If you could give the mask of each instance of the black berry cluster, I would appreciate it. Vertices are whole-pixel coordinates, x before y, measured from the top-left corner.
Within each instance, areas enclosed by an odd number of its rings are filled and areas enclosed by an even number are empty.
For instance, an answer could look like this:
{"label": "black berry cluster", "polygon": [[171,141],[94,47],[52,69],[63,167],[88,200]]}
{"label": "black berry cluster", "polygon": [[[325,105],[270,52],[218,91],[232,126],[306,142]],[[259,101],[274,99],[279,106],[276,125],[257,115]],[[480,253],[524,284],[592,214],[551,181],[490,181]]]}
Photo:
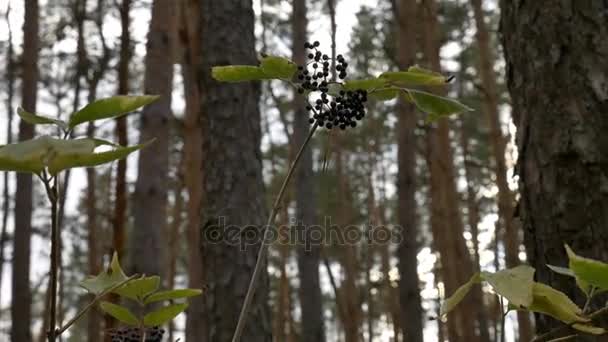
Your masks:
{"label": "black berry cluster", "polygon": [[[312,124],[316,122],[320,127],[324,127],[330,129],[339,127],[344,130],[348,127],[357,127],[357,121],[362,119],[365,115],[365,109],[364,105],[367,100],[367,91],[363,90],[346,91],[342,90],[335,94],[329,95],[330,79],[330,57],[318,50],[320,43],[317,40],[313,43],[305,43],[305,48],[309,50],[307,64],[298,67],[297,79],[300,83],[297,91],[302,94],[307,91],[312,92],[320,92],[320,97],[306,107],[310,117],[309,122]],[[342,55],[337,55],[335,70],[339,78],[343,80],[347,77],[347,72],[348,64]]]}
{"label": "black berry cluster", "polygon": [[[109,330],[109,334],[112,342],[141,342],[141,337],[139,328],[133,327],[125,327],[121,328],[113,329]],[[161,342],[165,331],[157,326],[152,328],[147,328],[146,333],[145,342]]]}

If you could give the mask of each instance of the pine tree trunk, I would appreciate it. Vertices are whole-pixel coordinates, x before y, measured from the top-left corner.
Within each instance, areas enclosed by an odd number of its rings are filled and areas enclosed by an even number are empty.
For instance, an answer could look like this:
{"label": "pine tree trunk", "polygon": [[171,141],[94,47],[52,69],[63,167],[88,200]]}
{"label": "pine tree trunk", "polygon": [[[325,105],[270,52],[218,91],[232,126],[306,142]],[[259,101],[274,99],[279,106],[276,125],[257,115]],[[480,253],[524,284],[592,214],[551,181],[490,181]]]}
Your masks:
{"label": "pine tree trunk", "polygon": [[[397,106],[398,114],[397,132],[398,142],[398,163],[397,192],[398,196],[397,209],[398,224],[401,228],[402,239],[399,245],[397,253],[400,278],[399,287],[399,298],[401,309],[401,325],[404,341],[423,342],[423,314],[420,295],[419,280],[417,272],[418,232],[415,195],[416,191],[416,139],[415,135],[416,121],[416,114],[412,106],[401,99]],[[416,31],[415,22],[411,19],[416,17],[417,5],[415,0],[399,0],[395,13],[398,13],[398,31],[397,58],[400,70],[405,70],[415,63],[416,41]]]}
{"label": "pine tree trunk", "polygon": [[[119,260],[123,260],[125,255],[125,248],[128,198],[127,191],[126,172],[128,167],[126,158],[118,160],[116,170],[114,194],[115,196],[114,200],[112,234],[112,246],[113,250],[118,256]],[[130,21],[130,12],[132,0],[123,0],[120,4],[119,10],[121,26],[120,49],[118,67],[118,86],[117,93],[120,95],[125,95],[129,93],[129,66],[132,55],[131,50]],[[123,117],[116,119],[115,132],[118,144],[124,146],[128,146],[128,132],[127,117]],[[117,321],[109,315],[104,315],[105,329],[108,330],[112,328],[116,325]],[[119,299],[117,295],[113,294],[109,296],[109,300],[114,303],[118,303]],[[112,338],[110,334],[104,334],[104,342],[112,342]]]}
{"label": "pine tree trunk", "polygon": [[171,115],[171,99],[173,68],[171,54],[170,55],[174,4],[171,0],[154,0],[152,7],[152,15],[148,37],[144,86],[146,94],[161,95],[158,101],[145,107],[141,116],[141,132],[140,141],[145,142],[151,139],[156,139],[153,143],[139,153],[138,172],[133,206],[134,220],[134,227],[130,241],[131,272],[149,275],[160,275],[164,269],[164,244],[162,237],[167,225],[168,160],[169,148],[169,119]]}
{"label": "pine tree trunk", "polygon": [[[266,214],[262,169],[260,116],[258,105],[260,90],[259,84],[251,82],[236,84],[219,83],[211,77],[211,66],[234,64],[257,64],[255,49],[254,16],[251,0],[225,0],[221,1],[202,1],[200,8],[201,29],[200,62],[197,72],[201,77],[201,102],[200,117],[202,126],[203,186],[202,224],[203,234],[203,267],[209,288],[205,299],[209,341],[220,342],[231,341],[253,271],[263,232]],[[259,280],[241,340],[249,342],[271,342],[271,319],[268,304],[269,280],[265,268]],[[218,241],[212,239],[215,231],[226,237]],[[236,237],[223,235],[224,233],[236,233]],[[239,243],[228,241],[238,239]]]}
{"label": "pine tree trunk", "polygon": [[[429,129],[427,135],[427,161],[430,173],[431,213],[431,227],[434,242],[440,254],[442,278],[445,288],[446,295],[451,295],[460,285],[464,284],[473,273],[474,269],[470,255],[463,236],[464,229],[459,206],[459,196],[457,192],[455,181],[456,174],[454,168],[449,123],[446,119],[442,119]],[[476,316],[477,310],[473,296],[469,296],[453,311],[448,319],[448,334],[451,342],[462,341],[470,342],[479,340],[476,331],[476,319],[470,319]],[[439,51],[439,42],[437,14],[437,5],[435,0],[425,0],[421,3],[424,18],[423,37],[423,51],[431,69],[436,70],[441,70]]]}
{"label": "pine tree trunk", "polygon": [[[518,209],[518,214],[523,226],[526,247],[531,265],[536,268],[536,279],[562,291],[581,304],[582,294],[571,279],[552,273],[545,265],[567,265],[568,261],[563,245],[568,243],[578,254],[608,261],[608,215],[608,194],[606,190],[606,172],[608,165],[608,65],[606,59],[608,48],[605,38],[608,34],[607,5],[605,1],[502,1],[502,33],[507,65],[507,79],[512,101],[519,154],[517,172],[519,176],[521,193]],[[544,332],[557,322],[540,314],[537,318],[537,332]]]}
{"label": "pine tree trunk", "polygon": [[[32,190],[33,184],[31,174],[19,173],[17,176],[15,202],[15,222],[12,270],[13,268],[11,318],[11,341],[16,342],[28,342],[32,341],[31,326],[31,302],[30,275],[30,258],[32,226]],[[37,85],[39,77],[37,62],[39,53],[39,9],[38,0],[30,0],[25,3],[25,14],[23,30],[22,89],[22,107],[28,111],[36,113]],[[21,120],[19,124],[19,141],[31,139],[34,135],[34,126]]]}
{"label": "pine tree trunk", "polygon": [[[496,75],[494,71],[494,57],[492,51],[488,29],[485,22],[482,6],[482,0],[471,0],[477,29],[476,37],[479,50],[479,71],[484,92],[484,111],[488,118],[495,173],[498,190],[498,212],[501,222],[499,226],[504,229],[504,235],[506,262],[506,266],[510,268],[519,265],[519,235],[513,219],[514,213],[514,198],[508,184],[505,157],[505,140],[501,127],[498,106],[498,98],[496,80]],[[520,341],[529,341],[533,337],[529,313],[522,311],[517,312],[519,336]]]}
{"label": "pine tree trunk", "polygon": [[[322,296],[320,287],[319,272],[320,253],[321,245],[297,245],[298,276],[300,281],[299,296],[302,313],[301,320],[301,341],[306,342],[325,341],[322,305]],[[306,232],[312,231],[308,227],[317,224],[315,188],[315,180],[313,171],[312,148],[306,148],[303,153],[294,178],[296,206],[296,218],[297,226],[303,226]],[[294,62],[299,65],[305,65],[307,52],[304,46],[307,34],[307,9],[305,0],[294,0],[292,16],[292,50]],[[308,115],[305,109],[306,103],[305,98],[296,93],[293,102],[294,117],[293,126],[293,138],[294,150],[299,149],[308,134],[310,127],[308,120]]]}

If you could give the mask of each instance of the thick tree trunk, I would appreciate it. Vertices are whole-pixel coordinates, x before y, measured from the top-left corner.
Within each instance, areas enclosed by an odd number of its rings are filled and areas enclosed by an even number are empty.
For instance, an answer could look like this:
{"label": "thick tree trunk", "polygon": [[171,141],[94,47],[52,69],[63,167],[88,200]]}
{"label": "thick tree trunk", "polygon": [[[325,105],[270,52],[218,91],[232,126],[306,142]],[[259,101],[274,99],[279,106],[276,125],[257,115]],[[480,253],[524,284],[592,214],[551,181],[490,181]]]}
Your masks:
{"label": "thick tree trunk", "polygon": [[170,53],[174,3],[170,0],[154,0],[152,7],[152,15],[148,37],[144,86],[146,94],[153,94],[162,96],[158,101],[144,108],[141,118],[141,132],[140,141],[145,142],[155,138],[155,142],[140,152],[138,166],[138,175],[133,205],[134,219],[134,227],[130,240],[131,272],[149,275],[161,274],[164,269],[164,244],[162,240],[163,233],[166,229],[167,221],[168,164],[169,142],[169,119],[171,115],[171,99],[173,67]]}
{"label": "thick tree trunk", "polygon": [[[397,250],[398,264],[400,277],[399,286],[399,300],[401,308],[401,325],[404,341],[423,342],[423,314],[420,295],[419,280],[417,272],[418,230],[416,216],[416,203],[415,199],[416,187],[416,139],[415,135],[416,121],[416,114],[412,105],[400,100],[397,107],[398,113],[397,133],[398,145],[398,174],[397,178],[398,210],[398,223],[401,228],[402,239]],[[415,0],[400,0],[394,13],[398,13],[398,33],[397,58],[400,70],[404,70],[415,63],[416,30],[414,18],[417,12],[417,5]]]}
{"label": "thick tree trunk", "polygon": [[[440,254],[442,279],[444,283],[446,294],[450,295],[473,274],[474,269],[470,255],[463,236],[464,229],[459,206],[459,197],[455,183],[456,175],[453,162],[453,153],[451,145],[449,122],[445,119],[440,119],[434,127],[429,127],[427,138],[427,161],[430,173],[431,213],[431,227],[434,242]],[[475,317],[478,310],[475,305],[474,296],[469,296],[448,316],[448,331],[450,342],[463,341],[470,342],[479,340],[477,330]],[[424,0],[421,5],[425,24],[423,28],[423,51],[430,68],[437,71],[441,69],[439,53],[439,38],[437,14],[437,5],[435,0]]]}
{"label": "thick tree trunk", "polygon": [[[489,122],[490,135],[494,164],[494,171],[496,178],[496,184],[498,188],[498,211],[501,224],[496,226],[504,228],[504,234],[506,267],[514,267],[520,264],[519,255],[519,234],[513,218],[514,214],[514,197],[509,187],[507,177],[507,169],[505,159],[505,140],[501,127],[498,103],[496,76],[494,69],[494,58],[488,30],[486,25],[482,7],[482,0],[471,0],[477,31],[476,35],[479,52],[479,71],[484,92],[484,110]],[[522,311],[517,312],[519,336],[520,341],[529,341],[533,337],[529,313]]]}
{"label": "thick tree trunk", "polygon": [[[18,173],[17,178],[15,205],[15,226],[12,269],[13,268],[11,318],[11,338],[13,342],[30,342],[32,338],[31,329],[30,253],[30,247],[32,228],[32,175],[23,173]],[[25,3],[25,16],[23,29],[24,39],[22,63],[23,67],[22,76],[22,107],[31,112],[36,112],[37,85],[39,74],[37,65],[39,50],[39,9],[38,0],[30,0]],[[34,126],[21,120],[19,126],[19,141],[30,139],[34,137]]]}
{"label": "thick tree trunk", "polygon": [[[608,194],[605,190],[608,165],[608,87],[608,45],[605,38],[608,34],[607,5],[605,1],[502,1],[502,33],[507,65],[508,86],[511,94],[517,134],[519,156],[517,170],[519,175],[521,194],[518,211],[523,226],[526,246],[530,263],[536,268],[536,279],[563,291],[572,298],[583,300],[572,279],[552,273],[545,264],[567,265],[567,258],[563,245],[568,243],[576,252],[588,257],[608,260],[608,238]],[[537,331],[544,332],[556,322],[540,314],[537,318]]]}
{"label": "thick tree trunk", "polygon": [[[200,118],[202,123],[203,189],[202,221],[203,225],[203,267],[209,288],[205,299],[209,341],[225,342],[231,340],[253,271],[262,238],[266,215],[260,146],[261,134],[258,104],[260,91],[259,84],[251,82],[239,84],[218,83],[211,76],[211,66],[234,64],[257,64],[255,51],[254,18],[251,0],[224,0],[220,1],[201,1],[200,11],[201,27],[200,62],[198,73],[201,77],[201,103]],[[261,274],[242,337],[243,342],[271,342],[271,320],[268,302],[269,281],[265,268]],[[213,238],[219,233],[219,241]]]}
{"label": "thick tree trunk", "polygon": [[[301,322],[301,341],[306,342],[325,341],[322,305],[322,297],[319,276],[320,251],[323,246],[305,244],[297,246],[298,277],[300,281],[299,296],[302,313]],[[317,223],[315,188],[312,154],[312,148],[306,148],[303,153],[295,175],[296,222],[298,226],[303,226],[306,232],[310,231],[308,228]],[[299,65],[305,65],[307,52],[304,46],[307,38],[307,11],[306,0],[294,0],[292,16],[292,50],[294,62]],[[310,128],[307,111],[305,110],[306,102],[304,97],[295,92],[293,104],[294,115],[293,128],[293,138],[294,150],[298,149],[305,140]]]}

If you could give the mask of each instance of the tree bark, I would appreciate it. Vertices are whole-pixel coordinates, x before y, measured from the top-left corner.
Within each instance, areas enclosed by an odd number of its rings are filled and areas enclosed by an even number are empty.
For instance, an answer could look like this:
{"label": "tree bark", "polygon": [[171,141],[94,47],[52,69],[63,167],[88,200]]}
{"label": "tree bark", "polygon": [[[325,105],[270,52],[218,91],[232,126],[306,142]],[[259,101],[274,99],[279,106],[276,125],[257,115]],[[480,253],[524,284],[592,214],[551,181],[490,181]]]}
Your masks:
{"label": "tree bark", "polygon": [[[322,305],[322,297],[319,276],[320,253],[322,246],[318,245],[309,245],[305,244],[297,246],[298,275],[300,282],[299,295],[302,315],[301,320],[301,341],[308,342],[325,341],[324,324]],[[308,228],[317,223],[315,188],[312,154],[312,148],[310,147],[304,150],[295,175],[296,223],[297,227],[303,227],[305,232],[312,231]],[[307,52],[304,46],[307,39],[307,11],[306,0],[294,0],[292,15],[292,45],[293,61],[299,65],[305,65]],[[309,132],[310,126],[306,109],[306,101],[304,97],[294,92],[293,108],[294,112],[293,131],[293,137],[294,151],[301,146]]]}
{"label": "tree bark", "polygon": [[[203,224],[203,270],[207,278],[208,291],[206,296],[207,340],[222,342],[231,340],[255,265],[262,238],[266,214],[260,145],[261,134],[258,104],[260,88],[258,83],[250,82],[238,84],[219,83],[211,77],[211,67],[218,65],[241,64],[257,65],[255,51],[254,18],[251,0],[225,0],[221,1],[202,1],[200,8],[201,29],[200,62],[197,72],[201,76],[200,85],[201,96],[200,119],[202,124],[203,190],[202,220]],[[271,321],[268,303],[269,280],[265,269],[261,275],[241,340],[251,342],[271,341]],[[218,232],[225,238],[213,239],[214,232]]]}
{"label": "tree bark", "polygon": [[141,132],[140,141],[145,142],[155,138],[155,142],[140,152],[138,166],[138,175],[134,197],[133,209],[134,217],[134,227],[130,241],[131,273],[136,273],[150,275],[160,275],[165,268],[163,264],[165,259],[162,237],[167,225],[167,207],[169,147],[169,119],[171,115],[171,99],[173,68],[171,50],[171,43],[174,3],[169,0],[154,0],[152,7],[152,15],[148,37],[144,86],[146,94],[160,95],[160,99],[156,102],[145,107],[141,116]]}
{"label": "tree bark", "polygon": [[[401,228],[402,239],[397,250],[398,265],[400,277],[399,286],[399,299],[401,310],[401,327],[404,341],[423,342],[423,315],[417,270],[418,234],[415,197],[416,191],[416,139],[415,135],[416,123],[416,114],[412,105],[400,99],[397,108],[398,112],[397,135],[398,142],[397,209],[398,224]],[[414,19],[417,13],[417,5],[416,0],[400,0],[396,6],[395,13],[398,13],[398,35],[397,58],[400,70],[405,70],[415,63],[416,43],[416,28]]]}
{"label": "tree bark", "polygon": [[[444,284],[446,295],[451,295],[460,285],[464,284],[473,273],[474,269],[470,255],[463,236],[464,229],[459,206],[459,196],[456,188],[455,179],[456,175],[453,162],[453,153],[451,145],[449,123],[447,119],[441,119],[435,125],[428,128],[427,139],[427,161],[430,173],[431,213],[431,228],[434,242],[440,254],[442,280]],[[479,341],[478,337],[475,318],[477,311],[473,296],[469,296],[448,316],[448,333],[450,341]],[[435,0],[425,0],[421,3],[424,18],[423,35],[423,51],[431,69],[436,70],[441,70],[439,51],[439,26],[437,18],[437,5]]]}
{"label": "tree bark", "polygon": [[[15,205],[15,220],[13,256],[12,268],[13,272],[12,287],[11,324],[11,341],[16,342],[30,342],[32,338],[31,329],[30,259],[32,224],[32,174],[18,173],[17,178]],[[24,41],[22,62],[23,66],[22,77],[22,107],[28,111],[36,113],[37,85],[39,74],[37,63],[39,52],[39,9],[38,0],[32,0],[25,3],[25,14],[23,30],[23,37]],[[19,141],[31,139],[34,135],[34,126],[21,120],[19,124]]]}
{"label": "tree bark", "polygon": [[[607,5],[605,1],[501,1],[503,42],[507,65],[507,78],[516,126],[519,157],[517,167],[520,182],[521,196],[518,207],[518,214],[523,226],[525,243],[531,265],[536,268],[536,279],[564,292],[577,301],[583,299],[573,280],[551,272],[545,264],[567,265],[567,258],[563,245],[568,244],[578,253],[587,257],[606,260],[608,243],[608,194],[605,189],[608,160],[608,137],[605,133],[608,126],[608,67],[606,59],[608,48],[604,37],[608,36]],[[545,332],[557,323],[546,316],[537,315],[537,332]]]}

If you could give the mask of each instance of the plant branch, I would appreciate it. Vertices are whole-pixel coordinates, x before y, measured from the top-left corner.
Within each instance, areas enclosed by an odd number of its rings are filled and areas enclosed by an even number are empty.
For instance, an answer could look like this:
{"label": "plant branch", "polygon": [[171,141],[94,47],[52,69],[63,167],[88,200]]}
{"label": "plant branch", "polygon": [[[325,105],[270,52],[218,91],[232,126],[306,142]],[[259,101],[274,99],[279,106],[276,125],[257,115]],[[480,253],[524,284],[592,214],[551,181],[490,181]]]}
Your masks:
{"label": "plant branch", "polygon": [[43,180],[48,198],[51,203],[51,252],[50,275],[50,289],[51,293],[50,298],[50,313],[49,330],[47,333],[48,342],[55,342],[57,336],[56,323],[57,299],[58,262],[59,254],[59,236],[58,213],[58,179],[57,175],[53,176],[49,178],[45,170]]}
{"label": "plant branch", "polygon": [[281,205],[282,200],[290,180],[304,151],[318,127],[318,123],[315,123],[309,133],[299,150],[291,166],[290,167],[275,201],[267,222],[260,248],[258,253],[255,267],[248,289],[243,306],[240,313],[239,318],[232,342],[239,342],[247,319],[247,315],[250,308],[259,278],[260,273],[263,267],[269,244],[268,238],[271,225],[274,221]]}
{"label": "plant branch", "polygon": [[[572,322],[572,323],[565,325],[560,326],[553,329],[534,338],[531,342],[539,342],[543,341],[549,337],[556,334],[569,329],[575,324],[581,322]],[[602,315],[608,311],[608,305],[602,308],[595,311],[588,316],[589,319],[592,320]],[[549,341],[555,341],[554,339]]]}
{"label": "plant branch", "polygon": [[81,319],[83,315],[101,300],[101,299],[115,290],[125,285],[132,280],[140,276],[137,274],[131,276],[123,281],[105,290],[98,295],[82,309],[71,319],[62,327],[57,330],[57,336],[61,335],[64,332],[71,326]]}

